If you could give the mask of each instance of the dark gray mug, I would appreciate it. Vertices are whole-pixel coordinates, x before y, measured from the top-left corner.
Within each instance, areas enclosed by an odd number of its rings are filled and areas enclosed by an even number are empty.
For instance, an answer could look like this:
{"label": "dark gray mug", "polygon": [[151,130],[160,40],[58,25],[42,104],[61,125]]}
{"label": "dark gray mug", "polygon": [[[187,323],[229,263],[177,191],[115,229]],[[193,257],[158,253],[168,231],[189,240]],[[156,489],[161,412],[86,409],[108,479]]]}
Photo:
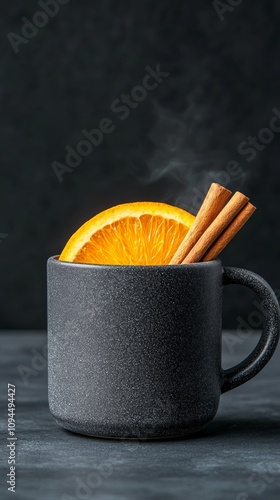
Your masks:
{"label": "dark gray mug", "polygon": [[[61,262],[53,257],[48,262],[48,385],[50,410],[57,423],[68,430],[93,436],[123,438],[159,438],[183,436],[201,429],[215,417],[221,394],[242,384],[257,374],[269,360],[276,348],[279,337],[279,306],[274,292],[262,278],[249,271],[236,268],[223,268],[220,261],[174,266],[107,266]],[[231,284],[245,285],[255,292],[262,303],[264,317],[263,330],[259,343],[249,357],[237,366],[225,371],[221,368],[222,293],[224,286]]]}

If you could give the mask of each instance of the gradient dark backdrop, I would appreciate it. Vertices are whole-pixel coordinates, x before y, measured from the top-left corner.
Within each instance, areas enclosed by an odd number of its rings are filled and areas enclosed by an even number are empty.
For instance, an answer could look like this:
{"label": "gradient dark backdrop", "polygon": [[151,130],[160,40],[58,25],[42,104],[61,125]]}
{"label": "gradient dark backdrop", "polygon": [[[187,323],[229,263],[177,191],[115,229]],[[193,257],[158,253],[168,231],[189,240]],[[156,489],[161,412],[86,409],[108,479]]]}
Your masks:
{"label": "gradient dark backdrop", "polygon": [[[160,200],[194,210],[197,206],[197,193],[194,188],[204,191],[212,180],[223,180],[219,176],[230,160],[237,160],[243,170],[237,181],[232,175],[228,187],[246,192],[259,209],[246,227],[223,254],[223,264],[246,267],[262,275],[276,288],[280,288],[279,259],[279,168],[279,132],[250,163],[247,156],[237,152],[239,144],[268,125],[273,114],[272,108],[280,109],[280,37],[279,26],[280,4],[276,0],[263,2],[259,5],[245,1],[225,12],[223,22],[211,2],[161,1],[144,0],[140,2],[104,0],[84,1],[71,0],[27,43],[21,43],[16,54],[7,36],[11,32],[21,36],[24,15],[30,20],[40,8],[36,1],[15,1],[1,5],[1,43],[1,185],[0,244],[1,292],[0,312],[2,328],[44,328],[46,324],[46,304],[45,265],[48,257],[60,252],[67,239],[79,225],[98,212],[117,203],[140,200]],[[82,138],[81,130],[95,128],[103,117],[110,117],[117,128],[72,172],[65,175],[60,183],[51,166],[54,161],[65,163],[66,146],[75,147]],[[170,75],[122,120],[110,110],[111,103],[123,93],[129,93],[145,77],[147,65],[154,69],[157,64]],[[246,319],[253,306],[251,293],[236,286],[225,292],[225,327],[236,328],[238,316]]]}

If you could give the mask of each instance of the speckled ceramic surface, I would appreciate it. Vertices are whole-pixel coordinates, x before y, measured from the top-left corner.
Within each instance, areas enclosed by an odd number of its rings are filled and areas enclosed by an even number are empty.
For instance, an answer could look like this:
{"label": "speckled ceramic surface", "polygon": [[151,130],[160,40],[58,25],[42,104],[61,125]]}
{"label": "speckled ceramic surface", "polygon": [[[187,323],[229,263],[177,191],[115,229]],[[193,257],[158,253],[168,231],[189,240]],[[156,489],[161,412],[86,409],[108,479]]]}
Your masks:
{"label": "speckled ceramic surface", "polygon": [[[275,350],[279,334],[279,310],[277,300],[272,291],[262,279],[247,271],[231,268],[223,270],[220,261],[177,266],[107,266],[65,263],[51,257],[48,262],[48,389],[50,411],[59,425],[74,432],[103,437],[134,438],[157,438],[183,436],[201,429],[214,418],[218,408],[220,394],[244,382],[256,374],[267,362]],[[222,292],[223,286],[231,283],[245,284],[255,290],[262,301],[265,312],[264,332],[259,344],[252,355],[241,365],[225,372],[221,368],[221,342]]]}

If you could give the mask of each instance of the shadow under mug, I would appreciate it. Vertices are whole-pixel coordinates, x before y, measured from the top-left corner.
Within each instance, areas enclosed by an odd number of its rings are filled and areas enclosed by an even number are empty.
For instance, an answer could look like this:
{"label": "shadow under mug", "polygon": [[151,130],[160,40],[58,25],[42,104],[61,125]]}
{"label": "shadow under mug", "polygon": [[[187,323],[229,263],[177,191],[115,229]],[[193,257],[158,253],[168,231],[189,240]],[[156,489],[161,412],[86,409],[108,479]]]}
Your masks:
{"label": "shadow under mug", "polygon": [[[184,436],[200,430],[213,419],[217,411],[221,394],[242,384],[257,374],[271,358],[279,340],[279,306],[274,292],[262,278],[249,271],[236,268],[223,268],[220,261],[173,266],[109,266],[61,262],[53,256],[48,261],[48,390],[50,411],[58,424],[69,431],[100,437],[125,438],[160,438]],[[264,318],[262,335],[255,349],[243,362],[228,370],[221,369],[222,297],[223,287],[231,284],[245,285],[255,292],[262,304]]]}

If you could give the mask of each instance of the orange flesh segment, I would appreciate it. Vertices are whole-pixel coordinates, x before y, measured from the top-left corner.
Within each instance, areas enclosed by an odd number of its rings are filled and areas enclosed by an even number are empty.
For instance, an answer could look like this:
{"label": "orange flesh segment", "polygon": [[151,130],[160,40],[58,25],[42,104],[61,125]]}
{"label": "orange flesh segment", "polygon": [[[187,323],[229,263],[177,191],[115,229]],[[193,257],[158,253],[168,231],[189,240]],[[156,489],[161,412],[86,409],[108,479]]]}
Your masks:
{"label": "orange flesh segment", "polygon": [[147,202],[142,202],[121,205],[105,211],[93,218],[85,224],[71,237],[59,259],[73,262],[114,265],[164,265],[168,263],[188,231],[195,217],[182,209],[161,203]]}

